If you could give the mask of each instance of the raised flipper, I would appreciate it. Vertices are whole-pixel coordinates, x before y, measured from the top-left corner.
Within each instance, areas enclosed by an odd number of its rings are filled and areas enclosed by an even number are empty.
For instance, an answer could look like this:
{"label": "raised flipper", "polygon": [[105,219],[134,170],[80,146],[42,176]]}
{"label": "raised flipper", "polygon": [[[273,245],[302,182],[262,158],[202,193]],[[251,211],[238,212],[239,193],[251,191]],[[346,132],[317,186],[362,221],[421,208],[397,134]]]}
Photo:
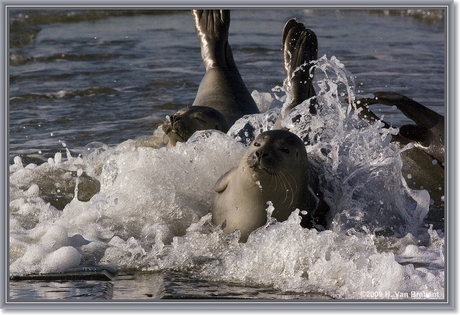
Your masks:
{"label": "raised flipper", "polygon": [[440,121],[444,122],[444,117],[436,112],[413,100],[403,95],[397,93],[387,92],[374,92],[374,99],[381,104],[393,106],[394,105],[407,117],[414,121],[418,125],[422,125],[431,128],[438,124]]}
{"label": "raised flipper", "polygon": [[[286,24],[283,31],[283,51],[284,69],[286,77],[286,88],[291,91],[293,95],[293,99],[291,104],[289,110],[306,100],[316,95],[312,81],[314,73],[312,66],[317,57],[318,49],[318,42],[315,33],[309,29],[305,28],[304,24],[298,22],[294,19],[290,19]],[[309,111],[316,109],[312,106]]]}
{"label": "raised flipper", "polygon": [[228,42],[228,37],[230,21],[230,10],[192,10],[192,15],[194,19],[196,33],[199,39],[203,61],[206,69],[217,67],[226,67],[234,71],[239,72],[234,60],[231,48]]}
{"label": "raised flipper", "polygon": [[[389,128],[392,126],[387,123],[379,118],[375,113],[370,110],[369,111],[368,105],[370,105],[374,100],[373,98],[360,98],[362,99],[355,100],[354,104],[356,108],[361,110],[358,113],[358,117],[363,120],[365,120],[371,123],[373,123],[377,121],[379,121],[383,123],[385,128]],[[348,104],[349,100],[346,96],[345,96],[345,100]]]}
{"label": "raised flipper", "polygon": [[228,42],[228,36],[230,21],[230,12],[227,10],[192,10],[192,14],[194,21],[196,33],[198,37],[201,49],[201,54],[206,70],[217,67],[227,67],[227,61],[226,59]]}
{"label": "raised flipper", "polygon": [[[365,118],[371,121],[379,118],[366,107],[369,105],[376,104],[380,104],[392,106],[396,106],[405,116],[414,121],[417,125],[405,125],[401,126],[398,135],[407,141],[416,143],[418,147],[443,164],[445,151],[444,144],[444,117],[419,103],[401,94],[389,92],[374,92],[374,98],[364,98],[356,100],[357,107],[362,107],[365,114],[361,114],[362,117],[366,116]],[[400,141],[399,138],[394,140]]]}
{"label": "raised flipper", "polygon": [[[318,47],[318,42],[315,33],[309,29],[307,29],[303,23],[299,23],[296,19],[290,19],[285,25],[283,31],[283,55],[285,78],[285,89],[292,94],[292,101],[287,107],[283,108],[280,118],[275,125],[274,129],[281,129],[281,120],[296,106],[308,99],[314,97],[316,93],[313,86],[313,74],[314,76],[313,62],[317,59]],[[310,113],[316,114],[316,99],[312,99],[310,106]]]}

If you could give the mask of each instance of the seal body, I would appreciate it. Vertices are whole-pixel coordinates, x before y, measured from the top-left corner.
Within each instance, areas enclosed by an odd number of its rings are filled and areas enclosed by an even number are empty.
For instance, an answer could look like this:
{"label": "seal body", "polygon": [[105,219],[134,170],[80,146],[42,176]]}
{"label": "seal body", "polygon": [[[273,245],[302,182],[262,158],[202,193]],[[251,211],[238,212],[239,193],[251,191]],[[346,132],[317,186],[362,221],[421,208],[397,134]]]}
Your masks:
{"label": "seal body", "polygon": [[231,48],[228,41],[228,37],[230,21],[230,12],[227,10],[193,10],[192,13],[194,20],[196,32],[200,43],[201,53],[206,72],[199,86],[193,105],[206,106],[211,107],[222,113],[227,120],[230,126],[243,115],[258,113],[258,108],[250,94],[239,72],[234,60]]}
{"label": "seal body", "polygon": [[[228,40],[228,34],[230,22],[230,14],[228,10],[193,10],[192,14],[194,21],[196,33],[200,44],[201,55],[205,68],[205,73],[200,83],[192,108],[199,107],[200,109],[196,111],[190,108],[178,112],[163,123],[163,130],[166,134],[164,141],[169,147],[175,145],[177,141],[184,142],[197,130],[215,129],[219,130],[228,129],[237,120],[247,114],[259,113],[259,109],[250,94],[244,82],[234,61],[233,55]],[[207,117],[205,123],[187,123],[186,133],[174,128],[174,118],[180,118],[184,120],[193,121],[198,112],[202,116]],[[206,112],[202,107],[207,107],[213,109]]]}
{"label": "seal body", "polygon": [[[212,219],[214,224],[222,228],[224,232],[229,233],[239,230],[241,234],[240,241],[245,242],[252,231],[267,223],[267,210],[270,201],[274,208],[271,216],[280,221],[286,220],[294,210],[298,209],[302,211],[309,207],[308,167],[307,153],[303,142],[294,134],[285,130],[272,130],[261,133],[252,143],[238,165],[227,172],[216,183],[214,188],[217,193],[213,204]],[[313,225],[306,223],[308,228]]]}

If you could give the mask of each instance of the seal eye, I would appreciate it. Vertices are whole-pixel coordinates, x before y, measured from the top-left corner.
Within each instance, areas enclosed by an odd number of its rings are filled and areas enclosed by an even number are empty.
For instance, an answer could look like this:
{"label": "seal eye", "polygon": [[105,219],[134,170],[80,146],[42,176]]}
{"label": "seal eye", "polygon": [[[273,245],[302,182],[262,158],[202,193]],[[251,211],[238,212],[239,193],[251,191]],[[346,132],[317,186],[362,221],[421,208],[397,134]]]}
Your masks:
{"label": "seal eye", "polygon": [[260,143],[256,142],[255,141],[253,145],[256,147],[260,147]]}
{"label": "seal eye", "polygon": [[279,150],[286,154],[290,154],[290,153],[289,149],[285,148],[280,148]]}

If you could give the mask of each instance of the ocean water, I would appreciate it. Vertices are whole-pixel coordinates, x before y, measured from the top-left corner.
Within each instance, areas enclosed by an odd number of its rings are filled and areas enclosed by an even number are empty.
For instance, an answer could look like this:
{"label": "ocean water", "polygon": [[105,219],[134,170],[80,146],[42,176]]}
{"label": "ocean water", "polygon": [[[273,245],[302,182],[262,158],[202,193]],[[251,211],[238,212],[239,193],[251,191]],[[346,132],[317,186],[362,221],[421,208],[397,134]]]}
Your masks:
{"label": "ocean water", "polygon": [[[184,299],[211,299],[378,300],[445,299],[445,266],[444,194],[434,194],[411,182],[411,174],[405,173],[400,153],[412,147],[399,148],[388,140],[397,130],[361,122],[345,97],[355,99],[377,91],[399,92],[444,115],[445,109],[445,66],[446,36],[442,11],[385,11],[290,8],[286,9],[232,9],[229,39],[239,70],[262,113],[242,118],[225,134],[215,131],[199,131],[187,142],[170,149],[147,146],[146,141],[167,116],[192,103],[204,71],[189,10],[165,11],[11,10],[10,17],[9,112],[9,297],[11,301],[34,301],[51,300],[82,301]],[[247,243],[238,243],[238,233],[227,235],[211,224],[212,188],[217,179],[240,160],[250,139],[242,137],[245,126],[252,125],[256,133],[267,130],[288,97],[283,88],[281,33],[285,22],[294,16],[317,34],[319,46],[315,86],[322,107],[318,114],[288,125],[294,133],[314,139],[306,148],[311,163],[320,168],[320,183],[333,217],[330,229],[321,232],[301,228],[297,212],[284,222],[274,222],[253,232]],[[412,122],[392,107],[375,105],[374,112],[396,127]],[[292,115],[308,113],[308,106],[300,104]]]}

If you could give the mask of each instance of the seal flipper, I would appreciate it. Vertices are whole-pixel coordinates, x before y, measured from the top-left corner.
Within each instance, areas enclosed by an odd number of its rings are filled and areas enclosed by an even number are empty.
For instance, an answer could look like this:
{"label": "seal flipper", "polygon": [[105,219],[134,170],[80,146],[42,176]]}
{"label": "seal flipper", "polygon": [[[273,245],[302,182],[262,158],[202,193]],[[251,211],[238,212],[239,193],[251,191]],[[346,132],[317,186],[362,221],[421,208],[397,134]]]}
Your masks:
{"label": "seal flipper", "polygon": [[234,60],[231,48],[228,42],[228,38],[230,22],[230,10],[192,10],[192,14],[194,19],[195,29],[200,43],[202,58],[206,69],[217,67],[226,67],[231,70],[239,73],[238,69]]}
{"label": "seal flipper", "polygon": [[214,186],[214,190],[218,193],[222,193],[227,187],[230,180],[230,178],[233,172],[236,168],[237,167],[234,167],[232,168],[221,176],[217,181]]}
{"label": "seal flipper", "polygon": [[[373,123],[377,121],[379,121],[384,124],[383,128],[388,128],[392,127],[391,125],[386,122],[382,120],[373,112],[368,108],[368,105],[375,104],[379,103],[379,101],[374,98],[363,98],[359,99],[355,99],[354,102],[355,109],[360,109],[362,110],[358,112],[358,116],[360,119],[368,121],[369,123]],[[349,99],[350,98],[346,97],[344,98],[345,102],[349,103]]]}
{"label": "seal flipper", "polygon": [[[313,62],[317,59],[318,47],[318,41],[315,33],[309,29],[306,29],[304,24],[298,22],[294,19],[290,19],[286,24],[283,31],[283,49],[284,69],[286,77],[286,87],[293,93],[293,100],[288,109],[289,110],[306,100],[316,95],[312,82],[314,73],[312,68]],[[310,111],[313,115],[316,111],[312,103],[310,107]]]}
{"label": "seal flipper", "polygon": [[444,121],[444,117],[441,115],[417,102],[403,95],[397,93],[389,92],[374,92],[375,101],[380,104],[393,106],[394,105],[407,117],[414,121],[418,125],[426,126],[427,128],[431,128],[435,126],[440,120]]}
{"label": "seal flipper", "polygon": [[283,43],[283,45],[286,41],[286,39],[290,30],[294,27],[299,24],[295,18],[291,18],[293,19],[288,20],[285,25],[283,31],[282,39]]}
{"label": "seal flipper", "polygon": [[235,121],[248,114],[260,113],[258,107],[247,88],[238,70],[234,60],[231,48],[228,42],[230,19],[230,12],[227,10],[191,10],[195,25],[196,33],[200,43],[202,57],[206,72],[198,88],[197,94],[192,105],[204,106],[211,107],[221,112],[231,127]]}
{"label": "seal flipper", "polygon": [[229,10],[192,10],[196,32],[200,43],[202,57],[206,70],[217,67],[221,67],[234,66],[233,56],[230,57],[230,63],[227,62],[227,54],[231,55],[231,51],[228,46],[228,36],[230,21],[230,14]]}
{"label": "seal flipper", "polygon": [[316,108],[317,102],[315,97],[316,93],[313,86],[313,74],[314,76],[313,62],[317,59],[318,47],[318,41],[315,33],[309,29],[306,29],[304,24],[299,22],[295,19],[290,19],[285,25],[283,31],[283,54],[284,70],[286,79],[284,83],[286,90],[292,93],[292,100],[290,104],[283,108],[281,115],[278,119],[273,129],[281,129],[281,121],[294,107],[311,98],[310,109],[310,114],[316,114]]}
{"label": "seal flipper", "polygon": [[[404,125],[400,127],[400,131],[397,135],[393,137],[393,141],[403,143],[412,141],[422,146],[420,149],[424,151],[440,162],[444,164],[444,155],[445,151],[444,144],[444,117],[419,103],[401,94],[389,92],[374,92],[374,98],[365,98],[354,100],[358,107],[366,108],[367,113],[372,113],[373,116],[378,117],[365,107],[368,105],[375,104],[380,104],[392,106],[396,106],[404,115],[414,121],[417,125]],[[366,117],[367,120],[372,122],[375,118]],[[385,122],[386,127],[390,127]]]}

